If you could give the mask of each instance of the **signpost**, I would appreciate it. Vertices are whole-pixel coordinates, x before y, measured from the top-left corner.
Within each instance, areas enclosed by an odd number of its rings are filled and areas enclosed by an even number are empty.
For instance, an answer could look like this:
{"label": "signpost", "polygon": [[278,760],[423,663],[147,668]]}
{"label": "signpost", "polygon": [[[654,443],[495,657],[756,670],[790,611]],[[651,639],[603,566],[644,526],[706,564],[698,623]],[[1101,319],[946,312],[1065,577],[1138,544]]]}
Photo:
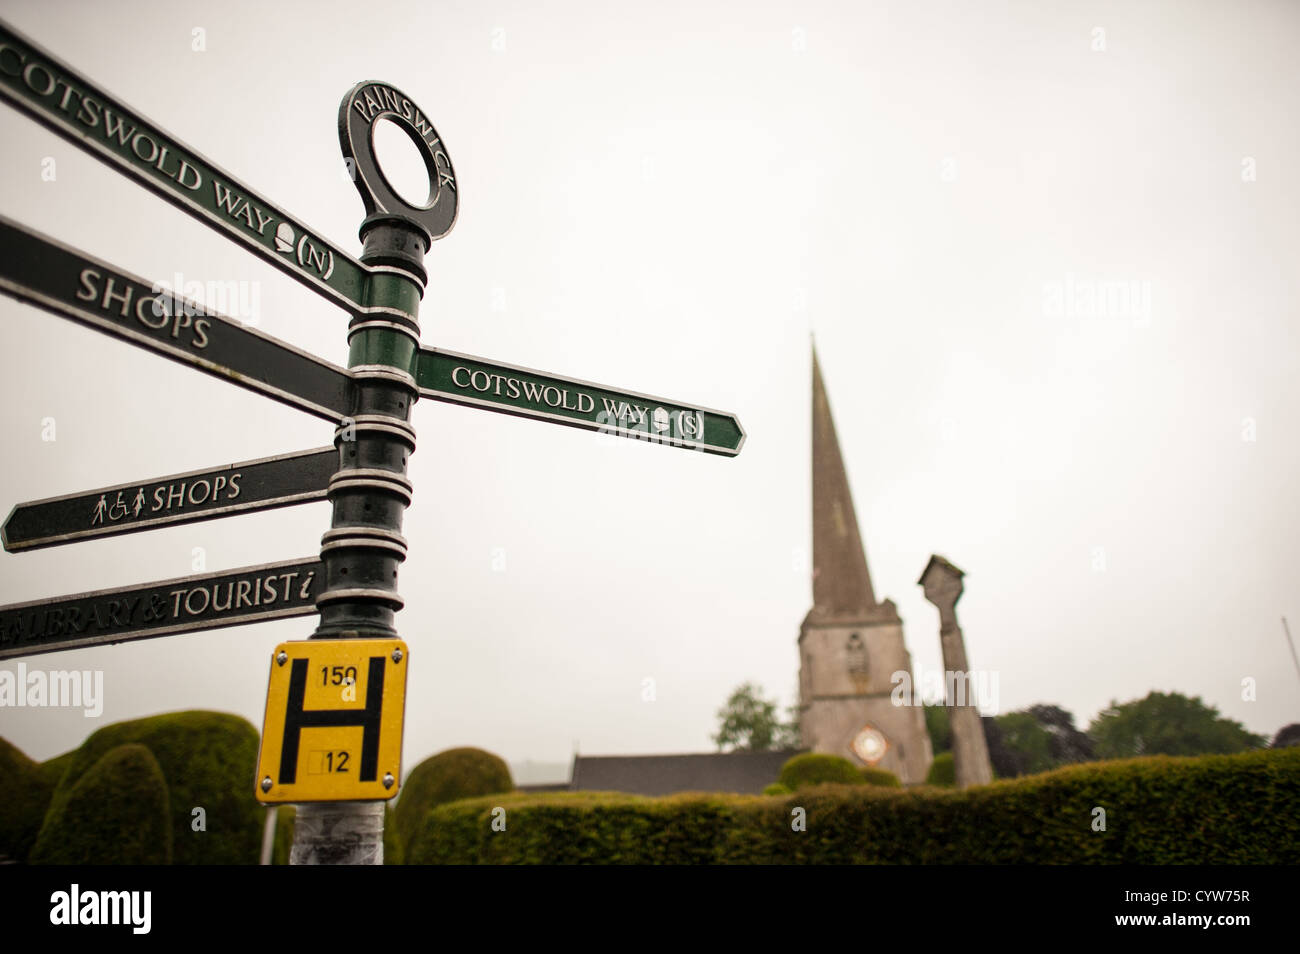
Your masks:
{"label": "signpost", "polygon": [[[460,202],[455,172],[439,133],[411,98],[385,82],[359,82],[342,98],[337,121],[340,145],[367,214],[359,229],[364,251],[357,261],[210,161],[0,22],[0,97],[350,312],[346,372],[7,219],[0,218],[0,291],[335,423],[334,447],[136,482],[17,505],[0,532],[7,550],[19,551],[326,498],[332,505],[331,526],[322,537],[319,557],[0,607],[0,659],[316,613],[319,624],[309,640],[281,644],[273,653],[255,795],[265,803],[298,802],[291,863],[382,863],[383,802],[398,792],[407,650],[397,633],[398,569],[408,550],[401,523],[414,491],[405,469],[417,443],[410,410],[420,397],[725,456],[738,455],[746,435],[734,414],[422,346],[417,313],[427,280],[424,256],[456,223]],[[417,207],[392,190],[374,155],[374,125],[393,122],[419,149],[429,177],[428,195]]]}
{"label": "signpost", "polygon": [[261,621],[309,615],[315,611],[315,603],[322,589],[323,566],[317,558],[310,558],[192,576],[0,607],[0,660],[54,651],[219,628]]}
{"label": "signpost", "polygon": [[263,510],[325,499],[329,480],[337,466],[337,452],[332,446],[313,450],[95,489],[91,491],[17,504],[0,530],[0,538],[6,551],[16,552]]}

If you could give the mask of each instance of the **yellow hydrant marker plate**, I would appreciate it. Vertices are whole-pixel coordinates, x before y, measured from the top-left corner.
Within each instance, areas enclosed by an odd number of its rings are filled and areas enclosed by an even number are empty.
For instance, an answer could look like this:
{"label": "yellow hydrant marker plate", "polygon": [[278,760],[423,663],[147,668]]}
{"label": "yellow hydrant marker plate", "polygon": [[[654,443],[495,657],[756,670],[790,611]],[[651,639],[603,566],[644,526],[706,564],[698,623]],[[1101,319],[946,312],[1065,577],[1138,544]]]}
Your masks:
{"label": "yellow hydrant marker plate", "polygon": [[377,800],[395,797],[399,788],[405,688],[409,654],[406,642],[392,639],[319,639],[281,643],[272,654],[263,732],[255,788],[256,798],[263,803],[292,803],[347,800]]}

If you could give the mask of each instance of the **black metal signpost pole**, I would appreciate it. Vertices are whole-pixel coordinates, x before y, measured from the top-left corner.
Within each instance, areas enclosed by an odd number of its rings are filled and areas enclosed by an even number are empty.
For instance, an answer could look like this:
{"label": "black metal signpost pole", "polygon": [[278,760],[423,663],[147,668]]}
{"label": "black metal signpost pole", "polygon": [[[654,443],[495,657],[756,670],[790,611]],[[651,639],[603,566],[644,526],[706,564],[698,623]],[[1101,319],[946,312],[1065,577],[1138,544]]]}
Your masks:
{"label": "black metal signpost pole", "polygon": [[[321,621],[312,639],[396,638],[395,613],[404,604],[397,590],[398,565],[405,559],[407,544],[401,533],[404,511],[411,501],[412,486],[406,475],[407,462],[417,443],[409,412],[419,394],[415,377],[420,344],[417,309],[428,277],[422,262],[433,241],[451,229],[457,212],[456,184],[450,162],[438,136],[409,98],[385,83],[359,83],[343,99],[339,116],[340,143],[368,213],[359,232],[365,248],[360,260],[371,269],[369,311],[354,318],[349,327],[349,370],[353,380],[354,414],[335,431],[340,467],[330,482],[329,498],[333,506],[332,526],[322,539],[321,558],[325,567],[326,588],[317,601]],[[381,801],[332,801],[298,805],[290,862],[294,864],[382,864],[385,803]],[[398,124],[420,148],[431,179],[427,205],[415,208],[399,198],[376,166],[371,125],[384,117]],[[386,787],[399,781],[385,777]]]}

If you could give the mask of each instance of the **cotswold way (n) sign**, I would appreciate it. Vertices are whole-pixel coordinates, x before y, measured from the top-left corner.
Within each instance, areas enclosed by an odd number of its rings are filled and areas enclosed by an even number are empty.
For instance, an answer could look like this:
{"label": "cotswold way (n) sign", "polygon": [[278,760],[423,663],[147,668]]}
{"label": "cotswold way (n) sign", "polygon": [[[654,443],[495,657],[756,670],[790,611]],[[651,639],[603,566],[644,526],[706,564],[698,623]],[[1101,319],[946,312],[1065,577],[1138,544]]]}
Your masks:
{"label": "cotswold way (n) sign", "polygon": [[199,220],[236,241],[333,302],[352,311],[364,311],[366,268],[194,150],[97,86],[68,65],[0,22],[0,96],[62,137],[124,173]]}

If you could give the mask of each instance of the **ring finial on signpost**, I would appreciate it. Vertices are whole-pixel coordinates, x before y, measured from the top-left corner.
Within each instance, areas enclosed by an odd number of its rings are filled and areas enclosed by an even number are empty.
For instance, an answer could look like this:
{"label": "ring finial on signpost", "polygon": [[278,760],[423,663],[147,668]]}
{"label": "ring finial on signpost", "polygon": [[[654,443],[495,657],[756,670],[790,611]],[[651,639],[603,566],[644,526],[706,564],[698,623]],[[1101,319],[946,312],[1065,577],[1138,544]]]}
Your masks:
{"label": "ring finial on signpost", "polygon": [[[425,114],[404,94],[387,83],[369,81],[356,84],[342,99],[338,121],[340,142],[344,158],[351,164],[351,173],[368,215],[361,232],[380,221],[398,219],[418,227],[430,244],[448,233],[455,224],[458,210],[458,187],[453,166],[440,137]],[[375,124],[382,119],[393,121],[417,146],[429,176],[429,191],[425,206],[415,206],[403,199],[384,174],[376,158],[374,143]]]}

